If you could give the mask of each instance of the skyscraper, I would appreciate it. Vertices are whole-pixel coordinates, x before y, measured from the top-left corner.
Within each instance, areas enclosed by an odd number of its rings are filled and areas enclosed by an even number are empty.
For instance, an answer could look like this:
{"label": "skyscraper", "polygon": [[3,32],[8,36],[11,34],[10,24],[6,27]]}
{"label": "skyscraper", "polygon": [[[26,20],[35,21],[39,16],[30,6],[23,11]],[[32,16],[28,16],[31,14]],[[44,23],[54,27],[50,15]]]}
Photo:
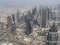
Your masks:
{"label": "skyscraper", "polygon": [[50,29],[47,36],[47,40],[46,45],[58,45],[58,39],[57,28],[55,24],[53,22],[53,24]]}
{"label": "skyscraper", "polygon": [[40,28],[46,28],[48,23],[48,12],[47,7],[40,7],[39,14],[40,12]]}
{"label": "skyscraper", "polygon": [[16,31],[16,27],[15,20],[15,16],[16,15],[12,14],[12,31]]}
{"label": "skyscraper", "polygon": [[11,16],[8,16],[7,19],[7,28],[12,26],[12,20]]}
{"label": "skyscraper", "polygon": [[52,11],[52,7],[48,7],[50,8],[47,8],[48,12],[48,20],[52,20],[53,15]]}
{"label": "skyscraper", "polygon": [[29,11],[28,13],[25,17],[26,29],[25,33],[28,35],[32,33],[33,29],[33,18],[31,13]]}
{"label": "skyscraper", "polygon": [[17,21],[18,23],[20,19],[19,14],[20,16],[20,14],[18,10],[17,11],[17,15],[16,13]]}

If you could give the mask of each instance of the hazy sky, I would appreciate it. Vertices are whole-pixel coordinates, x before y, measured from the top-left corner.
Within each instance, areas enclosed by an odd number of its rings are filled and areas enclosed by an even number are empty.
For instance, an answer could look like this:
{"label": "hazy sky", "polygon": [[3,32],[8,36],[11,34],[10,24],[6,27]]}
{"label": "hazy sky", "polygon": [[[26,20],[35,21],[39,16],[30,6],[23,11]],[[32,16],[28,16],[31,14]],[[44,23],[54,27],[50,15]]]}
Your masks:
{"label": "hazy sky", "polygon": [[23,6],[27,6],[40,5],[55,5],[60,3],[60,0],[0,0],[0,6],[10,6],[14,5]]}

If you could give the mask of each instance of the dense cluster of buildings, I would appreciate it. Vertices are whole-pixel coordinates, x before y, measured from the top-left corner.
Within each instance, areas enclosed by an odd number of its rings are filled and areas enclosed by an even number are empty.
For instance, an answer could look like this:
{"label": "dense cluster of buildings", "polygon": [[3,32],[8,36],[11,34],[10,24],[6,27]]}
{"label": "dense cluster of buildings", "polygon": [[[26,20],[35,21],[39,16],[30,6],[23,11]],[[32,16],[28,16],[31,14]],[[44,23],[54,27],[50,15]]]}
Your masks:
{"label": "dense cluster of buildings", "polygon": [[[44,7],[44,6],[40,6],[39,8],[36,7],[30,10],[29,10],[26,12],[25,13],[20,13],[19,10],[16,11],[17,13],[14,14],[8,15],[6,19],[7,19],[7,22],[4,23],[3,21],[0,21],[0,32],[3,33],[4,31],[7,30],[7,32],[10,30],[10,32],[11,32],[15,34],[15,33],[18,33],[15,35],[15,37],[18,37],[19,34],[19,39],[20,39],[20,37],[22,37],[21,39],[23,40],[24,39],[26,41],[27,41],[26,44],[24,44],[26,42],[22,41],[22,43],[20,43],[21,45],[28,45],[29,44],[30,45],[31,44],[31,45],[58,45],[58,33],[57,32],[60,30],[56,28],[60,26],[60,5],[56,6],[56,7]],[[31,42],[29,42],[29,38],[31,40]],[[42,37],[44,38],[44,40],[43,39],[40,39]],[[17,32],[17,29],[18,29],[18,32]],[[29,43],[27,44],[28,41]],[[22,14],[22,16],[20,16]],[[21,31],[20,33],[19,31]],[[47,32],[47,35],[46,35]],[[14,37],[11,37],[14,38]],[[55,23],[57,23],[55,24]],[[57,25],[59,25],[57,26]],[[23,28],[21,29],[21,28]],[[41,33],[41,32],[43,32]],[[29,37],[27,38],[27,37]],[[2,41],[2,40],[0,39]],[[45,40],[45,39],[47,39]],[[35,42],[35,41],[37,41]],[[42,42],[44,42],[42,43]],[[57,24],[57,25],[56,24]],[[52,26],[51,26],[52,25]],[[56,26],[55,25],[56,25]],[[3,36],[4,36],[4,35]],[[18,41],[17,41],[18,42]],[[24,42],[24,43],[23,43]],[[45,42],[45,43],[44,43]],[[34,44],[33,44],[34,43]]]}

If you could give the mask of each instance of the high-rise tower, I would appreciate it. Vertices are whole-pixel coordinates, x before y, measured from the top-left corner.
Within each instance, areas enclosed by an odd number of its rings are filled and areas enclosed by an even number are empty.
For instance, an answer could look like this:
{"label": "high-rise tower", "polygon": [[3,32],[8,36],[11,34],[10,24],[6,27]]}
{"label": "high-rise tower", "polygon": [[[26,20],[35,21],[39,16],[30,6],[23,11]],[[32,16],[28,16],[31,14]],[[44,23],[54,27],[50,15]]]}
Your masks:
{"label": "high-rise tower", "polygon": [[25,17],[26,29],[25,34],[29,35],[30,34],[32,33],[32,27],[33,29],[32,25],[32,21],[29,21],[31,20],[27,17]]}
{"label": "high-rise tower", "polygon": [[18,23],[20,19],[19,14],[20,16],[20,14],[18,10],[17,11],[17,15],[16,13],[17,21]]}
{"label": "high-rise tower", "polygon": [[7,19],[7,28],[12,26],[11,21],[12,23],[12,19],[11,16],[8,16]]}
{"label": "high-rise tower", "polygon": [[27,15],[26,13],[25,20],[26,25],[26,29],[25,33],[28,35],[32,33],[33,29],[33,16],[31,12],[29,11]]}
{"label": "high-rise tower", "polygon": [[12,31],[16,31],[16,27],[15,20],[15,16],[16,15],[12,14]]}
{"label": "high-rise tower", "polygon": [[58,37],[57,30],[58,30],[55,24],[53,22],[53,24],[50,29],[47,36],[47,40],[46,45],[58,45]]}
{"label": "high-rise tower", "polygon": [[48,20],[48,12],[47,7],[40,7],[39,14],[40,12],[40,28],[47,28]]}

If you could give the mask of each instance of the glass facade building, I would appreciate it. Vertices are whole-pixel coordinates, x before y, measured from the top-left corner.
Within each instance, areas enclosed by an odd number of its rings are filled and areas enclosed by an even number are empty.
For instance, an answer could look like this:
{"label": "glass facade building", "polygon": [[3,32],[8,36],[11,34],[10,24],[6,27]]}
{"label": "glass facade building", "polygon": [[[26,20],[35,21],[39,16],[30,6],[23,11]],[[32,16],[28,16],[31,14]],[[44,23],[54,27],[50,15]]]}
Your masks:
{"label": "glass facade building", "polygon": [[58,36],[57,31],[57,27],[53,24],[49,31],[47,36],[47,40],[46,44],[49,45],[58,45]]}

